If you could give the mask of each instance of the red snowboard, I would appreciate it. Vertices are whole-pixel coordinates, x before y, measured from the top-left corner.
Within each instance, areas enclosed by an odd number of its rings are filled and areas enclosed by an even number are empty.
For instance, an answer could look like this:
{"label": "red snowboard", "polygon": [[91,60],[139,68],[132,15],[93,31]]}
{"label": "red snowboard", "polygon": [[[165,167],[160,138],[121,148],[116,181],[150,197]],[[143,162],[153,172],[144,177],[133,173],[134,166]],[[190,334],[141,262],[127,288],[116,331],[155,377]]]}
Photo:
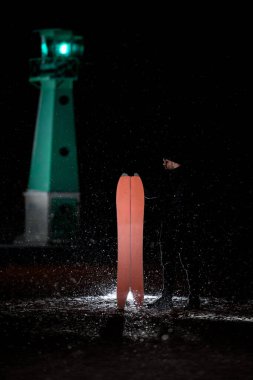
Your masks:
{"label": "red snowboard", "polygon": [[144,211],[144,191],[142,181],[138,175],[130,176],[123,174],[120,178],[117,187],[116,197],[117,215],[118,243],[118,258],[117,281],[117,301],[119,309],[124,309],[128,293],[131,289],[135,302],[138,306],[142,305],[144,296],[143,265],[143,233]]}

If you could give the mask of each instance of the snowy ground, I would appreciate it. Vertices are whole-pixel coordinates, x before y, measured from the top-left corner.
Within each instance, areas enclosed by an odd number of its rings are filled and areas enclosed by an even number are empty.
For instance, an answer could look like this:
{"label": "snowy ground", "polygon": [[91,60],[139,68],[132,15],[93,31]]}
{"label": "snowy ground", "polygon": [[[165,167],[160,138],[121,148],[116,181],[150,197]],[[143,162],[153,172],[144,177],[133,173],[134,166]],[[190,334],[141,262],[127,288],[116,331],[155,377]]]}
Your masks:
{"label": "snowy ground", "polygon": [[[206,320],[239,321],[253,323],[253,301],[249,301],[244,304],[236,304],[224,299],[212,298],[201,298],[201,310],[185,311],[184,307],[187,303],[187,297],[173,297],[173,302],[174,306],[173,310],[157,311],[153,309],[148,309],[148,305],[158,298],[160,294],[154,295],[145,295],[143,306],[139,308],[135,306],[131,293],[129,293],[124,313],[125,316],[148,318],[154,315],[161,315],[168,316],[179,319],[201,319]],[[0,303],[0,311],[5,314],[17,315],[20,313],[50,313],[62,311],[72,311],[83,312],[84,315],[91,315],[94,313],[97,315],[113,315],[121,312],[117,311],[116,289],[114,289],[106,295],[96,296],[72,297],[62,297],[27,300],[13,300]]]}
{"label": "snowy ground", "polygon": [[[225,299],[211,298],[202,298],[202,311],[185,311],[186,297],[174,297],[174,310],[160,312],[148,309],[147,305],[155,300],[161,288],[161,266],[153,262],[145,264],[145,297],[143,307],[137,309],[130,297],[124,312],[119,312],[117,308],[115,287],[116,281],[116,264],[109,262],[99,263],[91,256],[88,261],[85,256],[77,262],[77,257],[67,252],[50,252],[46,254],[26,250],[21,252],[3,252],[0,271],[0,379],[64,380],[79,379],[109,379],[117,377],[121,380],[138,379],[253,379],[253,301],[238,305]],[[178,294],[184,294],[184,284],[179,281]],[[52,253],[52,264],[49,260]]]}
{"label": "snowy ground", "polygon": [[115,289],[111,289],[108,294],[94,297],[64,297],[5,301],[0,304],[1,342],[1,379],[109,379],[115,376],[125,379],[166,379],[253,379],[253,302],[241,305],[218,299],[202,299],[202,311],[185,311],[186,297],[174,297],[174,310],[161,312],[148,309],[147,305],[159,295],[147,295],[142,308],[137,309],[130,297],[124,312],[117,311]]}

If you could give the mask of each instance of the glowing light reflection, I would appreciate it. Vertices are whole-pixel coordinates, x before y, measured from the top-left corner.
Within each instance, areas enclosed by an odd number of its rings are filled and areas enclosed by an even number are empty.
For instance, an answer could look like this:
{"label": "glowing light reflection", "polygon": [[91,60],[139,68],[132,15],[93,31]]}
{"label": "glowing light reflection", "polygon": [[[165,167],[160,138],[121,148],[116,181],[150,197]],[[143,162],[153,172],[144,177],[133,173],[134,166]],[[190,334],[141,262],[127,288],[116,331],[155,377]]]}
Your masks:
{"label": "glowing light reflection", "polygon": [[[113,291],[103,296],[101,296],[98,298],[105,300],[116,300],[117,296],[116,290]],[[144,297],[144,301],[149,301],[153,300],[157,298],[157,296],[149,295],[145,295]],[[134,300],[132,292],[130,291],[128,294],[127,301],[131,303],[132,302],[134,302]]]}

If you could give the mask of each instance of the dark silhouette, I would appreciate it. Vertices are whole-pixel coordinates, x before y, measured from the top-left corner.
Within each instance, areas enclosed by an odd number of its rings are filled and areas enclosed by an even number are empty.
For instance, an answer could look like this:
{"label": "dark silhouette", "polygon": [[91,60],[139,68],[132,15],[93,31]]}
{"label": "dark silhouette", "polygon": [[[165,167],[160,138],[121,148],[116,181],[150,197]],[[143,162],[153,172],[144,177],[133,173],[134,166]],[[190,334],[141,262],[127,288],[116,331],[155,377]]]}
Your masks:
{"label": "dark silhouette", "polygon": [[160,171],[158,183],[156,190],[156,196],[152,197],[152,192],[146,194],[146,198],[151,200],[155,198],[161,223],[159,240],[163,269],[163,286],[162,297],[149,306],[164,309],[173,307],[172,297],[175,290],[176,270],[176,262],[179,261],[185,271],[189,291],[187,308],[196,309],[200,307],[199,288],[199,273],[201,245],[200,213],[201,207],[200,195],[201,191],[199,177],[198,165],[191,160],[184,160],[178,153],[174,151],[160,158],[160,164],[162,171]]}

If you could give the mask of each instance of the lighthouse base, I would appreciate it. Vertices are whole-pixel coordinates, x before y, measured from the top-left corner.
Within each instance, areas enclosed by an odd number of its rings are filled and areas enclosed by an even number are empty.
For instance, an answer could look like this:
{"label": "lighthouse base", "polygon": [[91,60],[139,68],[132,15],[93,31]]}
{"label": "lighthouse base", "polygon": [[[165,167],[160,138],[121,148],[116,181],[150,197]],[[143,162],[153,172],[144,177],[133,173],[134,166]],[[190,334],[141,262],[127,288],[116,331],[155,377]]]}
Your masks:
{"label": "lighthouse base", "polygon": [[78,238],[80,214],[80,193],[52,192],[45,192],[30,190],[24,193],[25,201],[25,231],[24,235],[15,241],[16,244],[38,246],[44,246],[54,244],[66,244],[75,243]]}

